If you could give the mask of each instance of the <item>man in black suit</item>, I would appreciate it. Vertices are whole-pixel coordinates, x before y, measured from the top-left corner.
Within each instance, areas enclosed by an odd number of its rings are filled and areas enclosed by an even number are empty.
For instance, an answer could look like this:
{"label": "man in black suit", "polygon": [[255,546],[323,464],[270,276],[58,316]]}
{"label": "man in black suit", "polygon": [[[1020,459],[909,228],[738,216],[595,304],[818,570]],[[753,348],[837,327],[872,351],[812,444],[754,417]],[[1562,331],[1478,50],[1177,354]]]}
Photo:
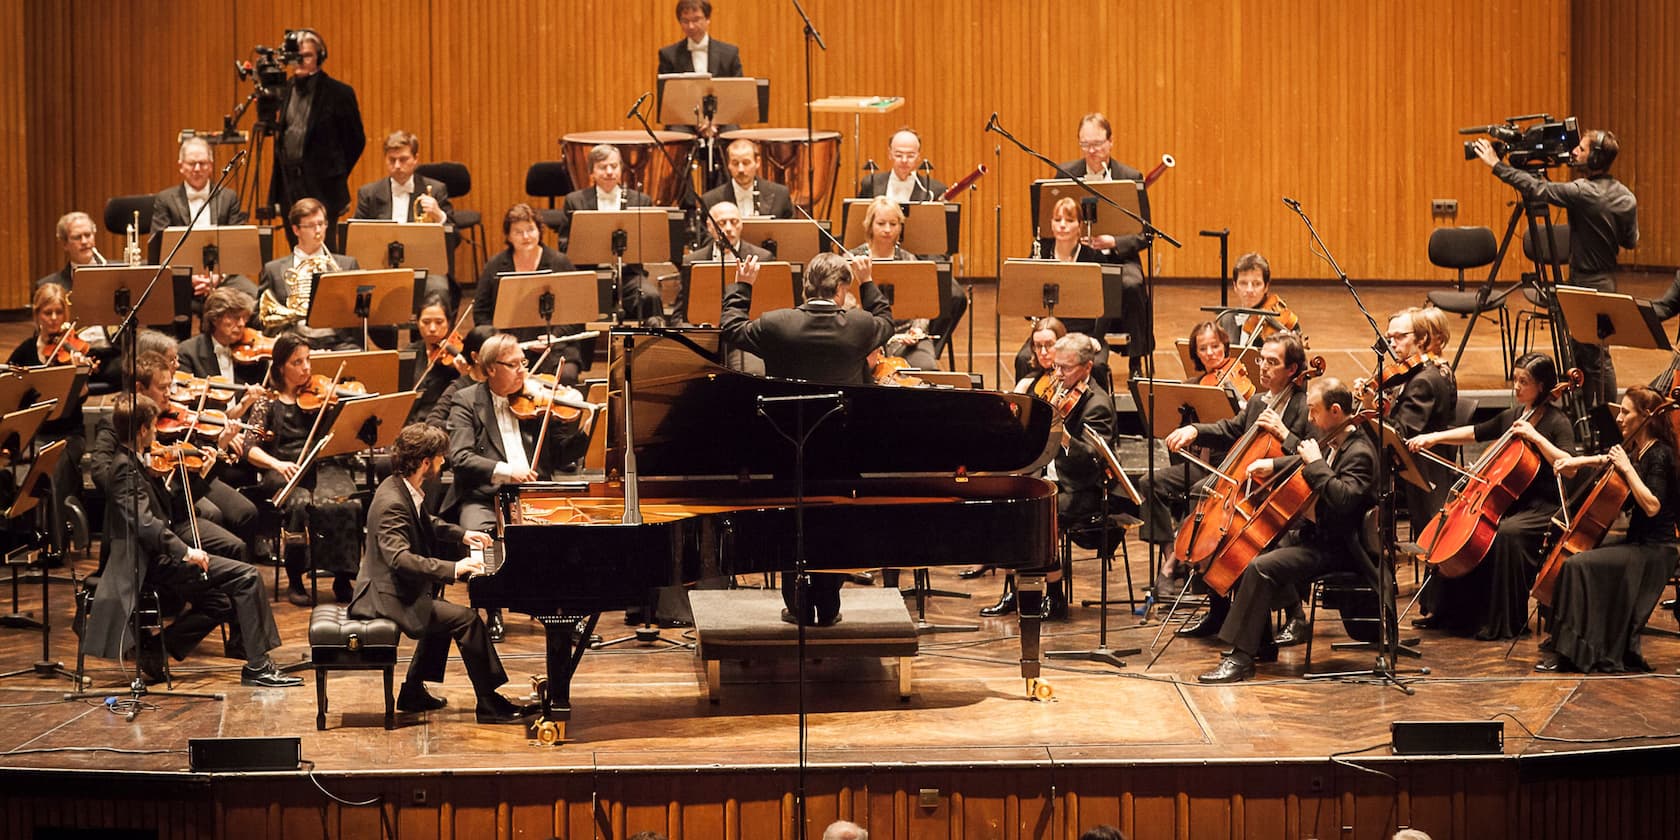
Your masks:
{"label": "man in black suit", "polygon": [[201,318],[201,332],[180,342],[177,349],[180,367],[195,377],[222,377],[231,382],[243,385],[259,384],[265,365],[261,363],[244,364],[236,359],[232,348],[242,342],[245,329],[255,309],[255,301],[250,295],[230,286],[222,286],[206,296]]}
{"label": "man in black suit", "polygon": [[[1101,233],[1084,243],[1100,252],[1103,261],[1121,266],[1123,288],[1122,311],[1119,321],[1121,330],[1129,335],[1128,353],[1133,374],[1140,374],[1142,361],[1153,349],[1155,339],[1149,333],[1140,252],[1146,242],[1141,235],[1114,236]],[[1061,164],[1062,171],[1090,182],[1118,180],[1143,181],[1139,170],[1112,159],[1112,129],[1108,118],[1099,111],[1082,116],[1078,131],[1078,140],[1082,155],[1081,159]],[[1058,172],[1055,177],[1067,177]]]}
{"label": "man in black suit", "polygon": [[[250,565],[190,547],[171,528],[172,515],[167,490],[142,465],[136,452],[148,451],[155,437],[158,405],[146,396],[119,397],[111,417],[120,444],[112,465],[107,527],[112,550],[96,593],[83,640],[85,653],[108,658],[123,656],[130,642],[129,619],[140,595],[135,587],[137,564],[141,586],[149,586],[195,606],[177,618],[163,633],[163,652],[144,644],[140,645],[141,668],[148,680],[162,679],[162,652],[182,656],[220,622],[237,618],[246,664],[241,673],[242,685],[258,687],[289,687],[303,684],[301,679],[279,672],[268,653],[281,644],[260,573]],[[233,615],[222,614],[230,607]]]}
{"label": "man in black suit", "polygon": [[339,248],[336,220],[351,206],[347,178],[364,151],[366,138],[354,88],[327,75],[320,67],[327,58],[327,49],[319,34],[310,29],[296,31],[297,61],[285,92],[268,202],[289,208],[302,198],[318,199],[326,209],[328,225],[326,236],[329,247]]}
{"label": "man in black suit", "polygon": [[[742,261],[736,282],[726,290],[720,325],[725,339],[735,346],[762,357],[768,375],[824,383],[865,384],[865,361],[871,351],[883,345],[895,330],[890,304],[873,283],[868,256],[847,258],[831,253],[820,253],[810,260],[804,273],[804,303],[797,308],[771,311],[754,320],[749,318],[753,286],[760,269],[756,257]],[[847,576],[832,574],[811,574],[807,598],[795,588],[793,573],[783,573],[784,622],[828,626],[840,620],[839,590]],[[846,310],[839,302],[855,278],[860,310]]]}
{"label": "man in black suit", "polygon": [[483,562],[470,557],[453,561],[439,558],[447,553],[459,554],[461,545],[485,550],[493,542],[486,533],[464,530],[425,511],[424,487],[441,473],[448,442],[443,430],[423,424],[412,424],[401,430],[392,448],[393,472],[378,486],[370,505],[367,522],[369,533],[348,614],[358,619],[389,618],[417,642],[408,673],[396,702],[399,711],[422,712],[444,708],[447,700],[429,694],[423,683],[443,681],[449,640],[453,636],[477,698],[476,717],[478,723],[519,723],[537,709],[515,704],[496,691],[508,679],[483,622],[474,610],[434,597],[434,591],[456,580],[484,572]]}
{"label": "man in black suit", "polygon": [[[738,259],[755,258],[761,262],[772,260],[773,256],[768,250],[740,239],[743,221],[740,212],[732,202],[723,201],[711,206],[708,213],[713,222],[714,237],[706,244],[684,253],[682,273],[673,280],[660,278],[661,307],[668,325],[688,324],[688,302],[692,269],[697,262],[732,262]],[[731,367],[759,374],[763,373],[762,361],[752,357],[752,364],[738,364],[736,359],[731,359]],[[722,241],[733,247],[734,253],[724,246]],[[714,234],[721,230],[721,240]]]}
{"label": "man in black suit", "polygon": [[[580,210],[605,210],[616,211],[630,208],[655,206],[652,198],[648,194],[622,186],[623,166],[620,150],[609,144],[601,144],[591,148],[587,157],[591,173],[591,185],[571,192],[564,198],[561,222],[557,232],[560,250],[567,251],[573,214]],[[626,317],[635,320],[656,313],[657,291],[646,288],[647,272],[642,263],[625,263],[621,280],[623,299],[622,304]],[[579,264],[579,268],[596,268],[599,264]]]}
{"label": "man in black suit", "polygon": [[896,203],[938,201],[947,189],[946,185],[931,176],[918,172],[923,163],[921,138],[911,128],[903,128],[893,134],[889,144],[890,168],[884,172],[878,172],[863,180],[858,193],[858,198],[872,198],[883,195]]}
{"label": "man in black suit", "polygon": [[[299,279],[312,285],[307,297],[312,296],[316,276],[322,272],[359,270],[359,264],[353,257],[333,254],[324,241],[330,222],[322,202],[312,198],[303,198],[293,205],[288,215],[288,229],[295,243],[291,254],[270,261],[262,268],[259,292],[270,292],[278,303],[287,305],[292,289],[286,275],[293,268],[300,269]],[[357,349],[360,345],[359,331],[351,329],[316,329],[300,321],[286,328],[303,334],[313,349]]]}
{"label": "man in black suit", "polygon": [[[162,257],[163,232],[167,227],[187,227],[207,201],[210,205],[197,218],[196,227],[244,225],[248,217],[240,206],[237,191],[225,188],[211,193],[214,162],[211,147],[203,137],[194,136],[182,141],[178,154],[178,166],[182,179],[180,184],[160,191],[154,197],[150,228],[149,254],[152,262],[157,263]],[[219,273],[194,275],[193,286],[195,296],[202,297],[224,283],[254,295],[256,286],[249,278],[237,275],[225,277]]]}
{"label": "man in black suit", "polygon": [[[416,135],[400,130],[387,135],[383,147],[388,177],[358,187],[352,219],[392,221],[406,223],[449,224],[453,219],[453,209],[445,182],[415,173],[420,161],[420,142]],[[450,228],[445,232],[446,276],[435,288],[447,288],[453,302],[460,300],[460,288],[454,277],[455,253],[460,237]]]}
{"label": "man in black suit", "polygon": [[1338,570],[1363,571],[1371,563],[1359,543],[1364,517],[1375,501],[1376,446],[1355,420],[1352,392],[1342,382],[1329,377],[1314,381],[1308,389],[1307,408],[1314,431],[1313,437],[1301,442],[1295,455],[1257,461],[1249,469],[1249,477],[1262,478],[1299,468],[1315,497],[1297,530],[1279,540],[1281,545],[1256,557],[1235,582],[1229,614],[1220,632],[1220,639],[1231,646],[1214,670],[1198,676],[1202,683],[1232,683],[1253,677],[1256,661],[1272,661],[1277,651],[1269,628],[1271,611],[1299,603],[1300,591],[1315,576]]}
{"label": "man in black suit", "polygon": [[80,211],[72,211],[60,217],[55,228],[56,237],[66,256],[66,264],[58,271],[35,280],[34,288],[38,288],[45,283],[56,283],[67,290],[72,288],[73,270],[78,267],[105,264],[105,260],[99,255],[95,246],[97,227],[89,215]]}
{"label": "man in black suit", "polygon": [[702,202],[708,209],[721,202],[734,203],[740,216],[791,219],[794,214],[789,187],[759,178],[761,159],[758,143],[741,137],[731,142],[727,148],[727,163],[730,181],[702,194]]}
{"label": "man in black suit", "polygon": [[679,0],[675,7],[675,15],[685,35],[683,40],[661,48],[658,53],[658,74],[702,72],[715,77],[739,77],[743,75],[738,47],[710,38],[708,33],[713,5],[707,0]]}

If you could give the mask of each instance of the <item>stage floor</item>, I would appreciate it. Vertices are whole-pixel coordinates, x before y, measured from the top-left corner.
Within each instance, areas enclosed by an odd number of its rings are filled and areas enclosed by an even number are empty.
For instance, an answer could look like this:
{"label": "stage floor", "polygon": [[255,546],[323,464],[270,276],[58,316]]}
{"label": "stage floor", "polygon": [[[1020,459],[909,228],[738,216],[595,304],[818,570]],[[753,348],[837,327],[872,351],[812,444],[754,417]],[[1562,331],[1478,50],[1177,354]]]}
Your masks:
{"label": "stage floor", "polygon": [[[1540,675],[1532,671],[1537,641],[1526,637],[1513,648],[1420,631],[1422,659],[1430,674],[1407,678],[1415,696],[1369,681],[1305,681],[1304,647],[1288,648],[1253,681],[1225,688],[1198,685],[1194,676],[1216,664],[1216,642],[1178,638],[1151,668],[1148,654],[1130,656],[1124,669],[1078,662],[1046,662],[1044,676],[1055,692],[1048,702],[1026,699],[1014,619],[976,619],[974,610],[995,596],[1001,577],[961,582],[952,570],[934,570],[935,585],[973,593],[974,600],[937,599],[928,614],[937,623],[976,621],[978,631],[923,635],[911,699],[900,702],[890,661],[829,659],[807,667],[808,753],[811,766],[1175,762],[1308,760],[1367,748],[1366,756],[1387,755],[1389,721],[1490,719],[1506,715],[1506,755],[1588,748],[1579,744],[1533,741],[1524,730],[1552,739],[1621,739],[1620,747],[1680,743],[1680,705],[1674,702],[1680,639],[1647,635],[1643,645],[1657,673],[1633,676]],[[215,636],[176,669],[176,689],[223,693],[225,701],[154,697],[133,722],[107,710],[103,696],[126,697],[129,676],[108,660],[88,660],[96,699],[63,701],[69,681],[25,675],[0,681],[4,765],[14,768],[106,769],[166,774],[186,770],[186,739],[213,736],[299,736],[317,772],[434,773],[793,766],[797,761],[797,686],[793,664],[724,664],[722,702],[705,700],[702,668],[691,650],[627,646],[587,653],[577,676],[567,743],[557,747],[535,746],[520,727],[476,725],[471,693],[457,659],[438,692],[451,702],[442,712],[400,715],[396,731],[383,730],[378,672],[333,674],[327,732],[315,731],[314,675],[294,689],[250,689],[238,685],[238,661],[221,658]],[[540,626],[514,615],[500,650],[517,694],[543,666]],[[1370,667],[1366,653],[1331,651],[1329,644],[1346,638],[1334,612],[1321,612],[1312,656],[1319,671]],[[1075,607],[1071,622],[1045,624],[1045,649],[1086,649],[1097,643],[1098,609]],[[1146,621],[1123,606],[1110,613],[1110,645],[1149,648],[1165,610],[1157,608]],[[280,603],[275,609],[285,643],[274,655],[284,665],[304,657],[308,610]],[[28,668],[40,655],[39,633],[8,628],[0,633],[0,668]],[[53,653],[74,667],[69,587],[52,590]],[[1098,562],[1088,555],[1076,561],[1077,597],[1094,596]],[[1142,584],[1145,552],[1133,543],[1133,579]],[[1675,616],[1659,609],[1651,626],[1674,632]],[[20,601],[25,611],[39,611],[38,590],[29,586]],[[621,628],[617,614],[603,617],[602,632],[609,637]],[[1401,570],[1403,597],[1416,588],[1409,565]],[[1125,593],[1124,575],[1116,565],[1114,593]]]}

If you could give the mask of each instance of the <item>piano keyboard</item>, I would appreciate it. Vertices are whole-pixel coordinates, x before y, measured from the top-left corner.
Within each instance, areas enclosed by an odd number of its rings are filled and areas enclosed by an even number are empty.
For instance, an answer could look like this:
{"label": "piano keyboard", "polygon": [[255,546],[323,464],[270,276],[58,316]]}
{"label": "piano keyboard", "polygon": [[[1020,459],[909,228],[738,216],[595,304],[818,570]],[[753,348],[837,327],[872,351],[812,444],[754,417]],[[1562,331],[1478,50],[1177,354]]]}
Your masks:
{"label": "piano keyboard", "polygon": [[469,548],[469,558],[478,561],[483,565],[485,575],[495,574],[502,566],[504,559],[503,543],[495,539],[489,549],[482,549],[474,547]]}

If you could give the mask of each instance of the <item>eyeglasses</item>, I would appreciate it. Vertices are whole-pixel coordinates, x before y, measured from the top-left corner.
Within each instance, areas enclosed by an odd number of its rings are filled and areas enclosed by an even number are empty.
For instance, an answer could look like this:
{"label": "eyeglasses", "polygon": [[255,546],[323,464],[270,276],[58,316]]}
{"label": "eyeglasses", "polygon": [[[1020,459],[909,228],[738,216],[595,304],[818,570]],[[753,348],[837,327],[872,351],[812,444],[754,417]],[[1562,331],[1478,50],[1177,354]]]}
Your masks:
{"label": "eyeglasses", "polygon": [[1067,364],[1055,363],[1053,366],[1056,371],[1064,373],[1076,371],[1084,367],[1085,363],[1081,362],[1079,363]]}
{"label": "eyeglasses", "polygon": [[187,169],[207,169],[212,168],[213,163],[209,161],[184,161],[180,164]]}
{"label": "eyeglasses", "polygon": [[502,366],[512,370],[529,370],[529,363],[525,360],[520,360],[516,362],[512,362],[504,360],[497,360],[494,364]]}
{"label": "eyeglasses", "polygon": [[1036,351],[1048,351],[1053,349],[1055,345],[1055,342],[1032,342],[1032,348]]}
{"label": "eyeglasses", "polygon": [[1097,151],[1111,144],[1111,140],[1107,139],[1093,141],[1080,141],[1078,145],[1082,150],[1089,151]]}
{"label": "eyeglasses", "polygon": [[1400,341],[1412,336],[1414,334],[1407,332],[1388,332],[1385,337],[1391,341]]}

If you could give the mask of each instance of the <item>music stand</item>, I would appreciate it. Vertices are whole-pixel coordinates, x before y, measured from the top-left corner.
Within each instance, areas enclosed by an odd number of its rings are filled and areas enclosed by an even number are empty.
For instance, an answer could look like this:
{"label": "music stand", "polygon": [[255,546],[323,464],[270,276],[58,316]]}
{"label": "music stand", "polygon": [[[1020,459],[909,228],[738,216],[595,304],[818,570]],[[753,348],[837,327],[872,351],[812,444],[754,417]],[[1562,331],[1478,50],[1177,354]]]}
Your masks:
{"label": "music stand", "polygon": [[[1107,282],[1102,265],[1094,263],[1066,263],[1048,260],[1008,259],[1000,272],[998,299],[999,314],[1009,317],[1099,318],[1111,314],[1106,305],[1108,297]],[[1118,300],[1119,277],[1117,273],[1114,278],[1116,304]]]}
{"label": "music stand", "polygon": [[[75,289],[73,293],[70,318],[84,324],[116,325],[122,322],[127,309],[146,289],[159,270],[160,266],[106,266],[77,267],[73,274]],[[137,321],[142,327],[172,327],[176,323],[190,320],[191,282],[191,269],[185,266],[175,266],[165,269],[170,275],[173,295],[167,293],[168,288],[160,289],[164,294],[153,294],[146,299]]]}
{"label": "music stand", "polygon": [[[1142,233],[1142,227],[1138,220],[1111,205],[1092,196],[1089,191],[1071,179],[1047,179],[1033,182],[1030,186],[1031,207],[1036,231],[1050,231],[1055,204],[1063,197],[1072,198],[1083,206],[1088,202],[1095,206],[1095,219],[1089,225],[1089,235],[1134,236]],[[1142,218],[1148,218],[1148,211],[1141,182],[1126,180],[1096,182],[1085,180],[1085,186]]]}
{"label": "music stand", "polygon": [[[1136,405],[1155,438],[1165,438],[1178,426],[1196,422],[1209,423],[1221,421],[1235,416],[1237,412],[1236,399],[1223,387],[1162,380],[1139,379],[1132,380],[1131,387]],[[1154,417],[1149,417],[1145,406],[1170,406],[1170,410],[1158,410]]]}
{"label": "music stand", "polygon": [[[702,262],[691,265],[688,304],[688,321],[694,324],[719,324],[721,320],[722,297],[725,277],[733,284],[737,269],[732,263]],[[753,293],[748,312],[749,318],[758,318],[765,312],[793,308],[799,297],[795,290],[791,265],[785,261],[761,263],[759,275],[753,286]]]}
{"label": "music stand", "polygon": [[1672,349],[1661,322],[1648,301],[1639,301],[1629,295],[1571,286],[1556,286],[1555,296],[1564,313],[1571,337],[1580,344],[1607,344],[1644,349]]}
{"label": "music stand", "polygon": [[324,273],[317,277],[305,321],[311,327],[321,329],[345,329],[361,326],[364,349],[368,347],[368,327],[370,322],[384,326],[413,322],[416,275],[412,268],[397,269],[340,271]]}
{"label": "music stand", "polygon": [[345,252],[363,266],[377,266],[388,269],[424,269],[429,276],[443,277],[449,274],[448,253],[444,223],[412,223],[383,220],[351,220],[347,226]]}
{"label": "music stand", "polygon": [[[16,374],[8,373],[0,376],[0,411],[14,412],[40,403],[53,402],[47,420],[60,420],[71,403],[70,395],[79,389],[86,376],[76,365],[62,365],[28,369]],[[21,442],[27,446],[34,433]]]}
{"label": "music stand", "polygon": [[709,115],[712,125],[728,124],[733,125],[767,121],[768,115],[760,106],[759,96],[760,80],[749,77],[715,77],[700,73],[659,74],[656,81],[659,121],[667,125],[699,125],[703,116]]}
{"label": "music stand", "polygon": [[[41,448],[20,487],[18,494],[5,514],[6,519],[15,521],[32,510],[37,514],[36,529],[46,543],[39,546],[38,560],[43,561],[53,557],[62,558],[63,547],[52,543],[50,519],[58,513],[51,477],[67,444],[63,439]],[[12,579],[12,614],[0,618],[0,626],[40,629],[42,658],[27,668],[0,673],[0,679],[26,675],[42,677],[61,677],[69,680],[80,690],[84,679],[52,659],[50,643],[50,587],[53,577],[43,569],[40,575],[42,608],[40,621],[18,611],[18,578],[14,567]],[[0,421],[0,441],[10,441],[15,434],[24,444],[32,437],[46,413],[47,405],[7,415]],[[28,561],[19,564],[13,557],[26,554],[31,545],[27,544],[4,558],[7,565],[25,565]],[[44,506],[38,504],[44,497],[48,503]]]}
{"label": "music stand", "polygon": [[[418,396],[417,392],[410,390],[362,398],[340,400],[340,409],[315,457],[325,458],[392,446],[403,425],[401,422],[387,422],[385,418],[406,418]],[[370,457],[366,460],[368,494],[377,487],[374,458]]]}
{"label": "music stand", "polygon": [[612,265],[613,305],[611,315],[614,325],[624,320],[623,268],[625,264],[636,264],[665,261],[680,261],[680,255],[673,255],[670,227],[670,209],[641,207],[615,211],[583,210],[572,213],[568,252],[568,256],[576,265]]}
{"label": "music stand", "polygon": [[1380,439],[1379,448],[1392,457],[1398,476],[1427,493],[1433,490],[1435,485],[1422,472],[1418,465],[1417,457],[1408,448],[1404,439],[1389,424],[1374,417],[1363,420],[1363,425]]}
{"label": "music stand", "polygon": [[[1045,652],[1047,657],[1053,659],[1079,659],[1120,668],[1127,667],[1123,657],[1141,653],[1141,648],[1109,649],[1108,644],[1108,572],[1109,562],[1100,562],[1099,640],[1096,648],[1085,650],[1053,650]],[[1131,483],[1111,446],[1093,429],[1085,427],[1083,438],[1097,450],[1107,473],[1115,477],[1134,503],[1141,502],[1141,497]],[[1101,532],[1099,546],[1099,561],[1102,547],[1106,547],[1109,533],[1109,493],[1106,485],[1102,490],[1100,512]],[[1130,571],[1128,565],[1127,572],[1129,581]]]}
{"label": "music stand", "polygon": [[942,309],[941,287],[936,264],[928,261],[885,261],[872,263],[871,271],[873,282],[890,303],[894,318],[900,320],[923,318],[930,319],[939,317]]}
{"label": "music stand", "polygon": [[600,313],[594,271],[505,273],[500,275],[496,306],[492,316],[492,324],[498,331],[509,331],[522,328],[540,327],[551,341],[555,336],[553,324],[585,323],[594,320]]}
{"label": "music stand", "polygon": [[822,238],[823,232],[818,223],[807,219],[755,219],[742,221],[741,241],[758,245],[771,252],[773,258],[802,266],[817,254],[826,251]]}
{"label": "music stand", "polygon": [[[960,204],[953,202],[932,201],[899,204],[904,220],[899,244],[912,254],[950,254],[958,250],[956,234],[960,227]],[[843,240],[847,248],[855,248],[869,240],[869,233],[864,224],[867,209],[874,199],[849,198],[843,201]]]}
{"label": "music stand", "polygon": [[312,364],[321,370],[337,370],[341,363],[344,369],[339,385],[349,381],[357,381],[364,385],[370,394],[389,394],[400,390],[400,352],[393,350],[375,350],[371,351],[323,351],[311,354]]}
{"label": "music stand", "polygon": [[[255,225],[234,225],[191,228],[176,226],[164,228],[161,239],[162,253],[174,252],[176,256],[172,266],[190,265],[194,274],[220,273],[225,276],[242,275],[253,278],[260,274],[263,263],[260,238]],[[182,243],[176,251],[176,242]]]}

